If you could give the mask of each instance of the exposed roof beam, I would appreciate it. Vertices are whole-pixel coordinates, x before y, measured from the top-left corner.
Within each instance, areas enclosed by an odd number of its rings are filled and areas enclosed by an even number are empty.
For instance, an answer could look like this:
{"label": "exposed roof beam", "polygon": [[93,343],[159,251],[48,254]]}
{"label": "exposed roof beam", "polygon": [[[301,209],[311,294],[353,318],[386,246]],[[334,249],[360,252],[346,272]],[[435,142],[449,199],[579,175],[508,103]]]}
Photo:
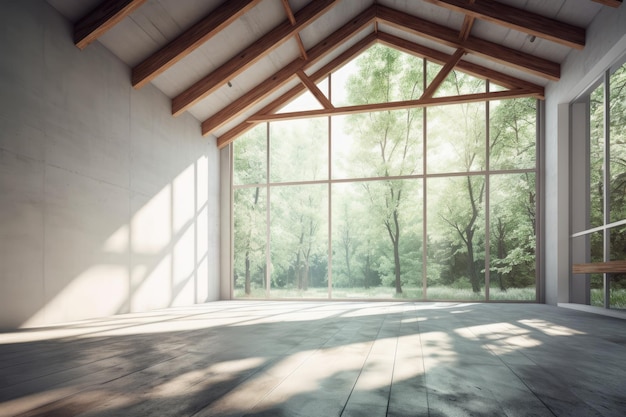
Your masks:
{"label": "exposed roof beam", "polygon": [[248,119],[252,122],[260,122],[332,116],[382,111],[406,109],[423,107],[480,102],[492,100],[498,100],[529,97],[535,97],[535,93],[531,91],[521,89],[519,90],[512,90],[493,92],[469,94],[456,96],[429,98],[413,100],[379,103],[366,104],[340,107],[336,107],[332,109],[324,109],[272,114],[258,114]]}
{"label": "exposed roof beam", "polygon": [[260,2],[262,0],[230,0],[217,7],[201,20],[196,23],[171,42],[133,68],[132,73],[132,85],[136,88],[140,88],[175,64],[244,14]]}
{"label": "exposed roof beam", "polygon": [[[464,41],[468,38],[471,32],[475,19],[475,17],[470,15],[466,14],[459,35],[459,40]],[[475,1],[476,0],[469,0],[469,1],[472,5]]]}
{"label": "exposed roof beam", "polygon": [[552,41],[572,48],[583,49],[585,44],[585,29],[521,9],[491,0],[477,0],[470,2],[463,0],[426,0],[444,8],[465,14],[472,17],[489,21],[496,24],[525,33]]}
{"label": "exposed roof beam", "polygon": [[467,15],[466,15],[459,34],[459,40],[462,41],[466,41],[469,36],[475,20],[475,18],[471,16]]}
{"label": "exposed roof beam", "polygon": [[622,0],[592,0],[595,2],[612,7],[618,7],[622,4]]}
{"label": "exposed roof beam", "polygon": [[[383,32],[369,34],[370,35],[347,50],[308,78],[314,82],[318,82],[352,59],[376,41],[407,53],[421,57],[443,65],[453,59],[450,55]],[[538,85],[462,60],[457,63],[456,68],[470,75],[489,80],[506,88],[518,91],[524,90],[531,96],[540,99],[544,99],[544,88]],[[217,145],[220,149],[228,145],[244,133],[262,121],[261,115],[266,115],[274,113],[306,90],[303,84],[299,84],[264,107],[249,119],[231,129],[217,138]]]}
{"label": "exposed roof beam", "polygon": [[131,13],[140,7],[147,0],[105,0],[97,6],[89,13],[80,19],[74,26],[74,43],[78,48],[83,49],[105,33]]}
{"label": "exposed roof beam", "polygon": [[191,86],[172,100],[172,112],[175,116],[181,114],[194,104],[204,98],[248,68],[259,59],[279,46],[296,33],[311,23],[318,17],[337,4],[337,0],[317,0],[309,3],[295,15],[297,21],[293,26],[288,19],[263,36],[218,68]]}
{"label": "exposed roof beam", "polygon": [[298,70],[297,75],[303,83],[314,96],[323,107],[328,109],[334,107],[330,101],[317,86],[302,70]]}
{"label": "exposed roof beam", "polygon": [[[284,84],[296,75],[297,71],[306,69],[350,38],[375,20],[375,5],[370,7],[336,31],[327,37],[308,51],[309,60],[305,61],[300,58],[296,59],[273,75],[263,81],[243,96],[232,102],[209,118],[202,122],[202,134],[207,135],[224,124],[241,114],[247,109]],[[317,3],[317,0],[311,3]]]}
{"label": "exposed roof beam", "polygon": [[461,48],[459,48],[441,69],[435,78],[431,82],[422,95],[421,99],[431,98],[439,87],[454,68],[461,59],[466,52]]}
{"label": "exposed roof beam", "polygon": [[[319,82],[333,72],[348,62],[376,42],[376,34],[372,33],[349,48],[323,67],[309,77],[314,82]],[[294,87],[261,109],[257,114],[269,114],[277,111],[306,90],[304,84],[299,84]],[[238,125],[222,135],[217,140],[217,145],[220,149],[226,146],[255,125],[255,123],[250,123],[246,121]]]}
{"label": "exposed roof beam", "polygon": [[[295,17],[291,8],[289,4],[289,0],[282,0],[283,5],[286,13],[292,25],[295,25],[296,21]],[[306,50],[303,43],[299,33],[295,33],[295,39],[299,47],[302,58],[306,60],[307,58]]]}
{"label": "exposed roof beam", "polygon": [[[461,59],[457,64],[455,68],[473,76],[491,81],[506,88],[513,89],[522,89],[535,92],[537,98],[544,99],[544,88],[540,86],[493,70]],[[410,54],[425,58],[436,63],[444,65],[449,62],[452,57],[446,53],[426,47],[384,32],[378,32],[378,40],[384,44]]]}
{"label": "exposed roof beam", "polygon": [[464,48],[467,52],[479,55],[502,64],[515,67],[527,72],[556,82],[560,77],[560,64],[516,50],[491,42],[471,36],[465,41],[458,41],[458,33],[454,30],[384,6],[377,5],[377,18],[385,23],[428,38],[455,48]]}

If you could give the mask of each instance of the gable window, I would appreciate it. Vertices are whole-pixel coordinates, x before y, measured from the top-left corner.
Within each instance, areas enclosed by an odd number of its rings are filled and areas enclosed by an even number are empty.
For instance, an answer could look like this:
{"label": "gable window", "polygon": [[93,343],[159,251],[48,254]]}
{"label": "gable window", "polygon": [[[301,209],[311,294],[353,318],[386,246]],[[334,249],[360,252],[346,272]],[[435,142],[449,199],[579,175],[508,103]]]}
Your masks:
{"label": "gable window", "polygon": [[[234,298],[416,299],[421,300],[509,300],[536,301],[537,297],[537,107],[535,98],[455,100],[455,104],[419,105],[317,117],[311,111],[331,104],[339,109],[381,103],[408,102],[423,98],[471,97],[507,89],[454,69],[442,75],[442,66],[377,43],[317,85],[329,102],[305,94],[287,106],[271,121],[258,124],[233,143],[233,248],[232,281]],[[306,117],[292,119],[292,111],[301,111]]]}

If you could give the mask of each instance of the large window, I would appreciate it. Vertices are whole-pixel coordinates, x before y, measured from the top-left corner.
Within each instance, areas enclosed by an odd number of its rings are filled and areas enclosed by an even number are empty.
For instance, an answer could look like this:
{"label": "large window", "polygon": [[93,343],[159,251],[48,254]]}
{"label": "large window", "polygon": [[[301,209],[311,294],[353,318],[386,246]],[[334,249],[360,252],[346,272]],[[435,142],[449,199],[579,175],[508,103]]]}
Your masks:
{"label": "large window", "polygon": [[[572,188],[573,211],[572,258],[573,263],[597,262],[619,260],[626,260],[626,64],[611,67],[598,82],[574,107],[573,111],[586,116],[587,126],[584,138],[573,145],[573,168],[572,172],[575,183]],[[573,276],[573,288],[584,286],[583,294],[575,301],[602,307],[626,309],[626,276],[619,274],[592,274],[588,276]]]}
{"label": "large window", "polygon": [[[533,301],[537,299],[536,256],[537,226],[537,107],[535,98],[509,99],[272,122],[257,125],[233,143],[233,295],[237,298],[298,298],[458,300],[512,300]],[[340,106],[412,100],[419,99],[442,67],[378,44],[317,85],[334,105]],[[498,91],[502,88],[458,71],[451,71],[433,96],[442,97]],[[300,111],[320,106],[300,99]]]}

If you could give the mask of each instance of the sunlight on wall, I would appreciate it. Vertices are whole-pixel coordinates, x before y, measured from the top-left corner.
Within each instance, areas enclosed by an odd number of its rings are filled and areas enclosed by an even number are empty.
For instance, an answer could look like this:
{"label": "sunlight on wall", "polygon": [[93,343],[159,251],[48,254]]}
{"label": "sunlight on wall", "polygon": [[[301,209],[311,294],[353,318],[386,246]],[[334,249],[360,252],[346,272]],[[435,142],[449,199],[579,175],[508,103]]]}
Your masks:
{"label": "sunlight on wall", "polygon": [[124,266],[116,265],[94,265],[74,279],[51,301],[42,309],[25,322],[23,326],[27,327],[48,321],[67,321],[68,317],[72,317],[72,310],[79,308],[84,316],[103,316],[116,314],[121,305],[127,300],[129,295],[128,286],[128,270]]}
{"label": "sunlight on wall", "polygon": [[[51,300],[20,327],[31,327],[46,323],[63,322],[130,312],[147,311],[165,307],[189,305],[206,301],[209,293],[209,252],[211,240],[209,234],[210,219],[209,204],[209,162],[207,156],[201,156],[198,160],[186,167],[158,192],[150,197],[131,192],[130,206],[138,206],[128,223],[120,225],[117,229],[102,239],[102,243],[94,246],[93,254],[84,259],[76,259],[75,264],[87,266],[74,277],[64,277],[63,285],[53,282],[49,284]],[[60,287],[59,293],[54,293],[54,284]],[[63,255],[71,258],[72,252]]]}
{"label": "sunlight on wall", "polygon": [[133,216],[131,222],[131,243],[132,253],[146,255],[152,254],[157,255],[166,248],[172,238],[171,224],[172,210],[172,195],[171,186],[169,183],[158,193]]}

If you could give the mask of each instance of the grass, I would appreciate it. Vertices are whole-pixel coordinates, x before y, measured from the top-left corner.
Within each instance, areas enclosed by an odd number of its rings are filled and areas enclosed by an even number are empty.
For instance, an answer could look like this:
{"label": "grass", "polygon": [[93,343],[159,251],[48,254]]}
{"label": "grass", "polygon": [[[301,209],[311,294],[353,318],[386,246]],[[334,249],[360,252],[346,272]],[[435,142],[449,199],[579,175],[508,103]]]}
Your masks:
{"label": "grass", "polygon": [[[377,287],[361,288],[333,288],[332,299],[371,299],[424,300],[422,287],[403,287],[403,294],[396,294],[394,288],[384,287]],[[427,288],[427,300],[486,301],[484,289],[479,293],[475,293],[469,288],[456,288],[441,286],[433,286]],[[324,287],[314,287],[305,291],[294,288],[290,289],[271,289],[270,298],[275,299],[293,298],[328,299],[328,289]],[[503,291],[494,288],[490,288],[490,300],[509,301],[536,301],[536,292],[534,286],[526,288],[513,288]],[[252,289],[251,294],[246,296],[242,288],[235,288],[235,298],[266,298],[266,289],[258,288]]]}
{"label": "grass", "polygon": [[[626,289],[612,289],[610,296],[610,307],[616,309],[626,309]],[[591,305],[595,306],[604,307],[604,290],[601,288],[597,289],[591,289]]]}

